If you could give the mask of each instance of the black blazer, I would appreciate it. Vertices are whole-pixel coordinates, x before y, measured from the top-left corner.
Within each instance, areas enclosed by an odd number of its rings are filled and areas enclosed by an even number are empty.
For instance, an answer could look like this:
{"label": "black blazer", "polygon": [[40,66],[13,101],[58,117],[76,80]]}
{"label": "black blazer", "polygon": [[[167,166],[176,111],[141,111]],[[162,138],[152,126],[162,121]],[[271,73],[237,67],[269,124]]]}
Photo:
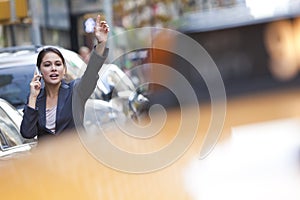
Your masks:
{"label": "black blazer", "polygon": [[[69,83],[62,81],[59,91],[56,114],[56,128],[55,136],[65,131],[70,130],[76,128],[81,128],[83,125],[84,110],[85,104],[87,100],[90,96],[94,90],[97,84],[99,77],[98,73],[104,62],[108,54],[108,49],[106,49],[103,56],[98,55],[94,50],[91,54],[90,60],[84,73],[82,77],[79,79],[74,80]],[[34,109],[25,105],[23,112],[24,113],[23,118],[20,129],[21,133],[24,138],[33,138],[37,135],[39,137],[45,135],[53,135],[52,131],[46,128],[46,95],[45,88],[42,88],[37,98],[36,104],[36,108]]]}

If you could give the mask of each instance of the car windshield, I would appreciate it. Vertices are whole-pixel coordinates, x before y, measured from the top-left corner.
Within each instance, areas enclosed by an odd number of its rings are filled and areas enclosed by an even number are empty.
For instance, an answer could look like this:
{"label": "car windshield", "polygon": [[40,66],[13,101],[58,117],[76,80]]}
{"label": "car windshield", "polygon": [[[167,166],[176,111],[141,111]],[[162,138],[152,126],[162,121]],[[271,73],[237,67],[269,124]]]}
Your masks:
{"label": "car windshield", "polygon": [[4,150],[11,147],[22,144],[23,141],[22,141],[20,136],[19,135],[18,129],[16,126],[9,117],[4,110],[0,107],[0,146],[1,150]]}
{"label": "car windshield", "polygon": [[6,100],[11,103],[11,104],[17,108],[22,108],[25,103],[26,103],[29,90],[29,85],[33,75],[35,69],[35,65],[25,65],[27,66],[21,65],[23,66],[17,66],[4,68],[0,68],[0,98],[2,98]]}

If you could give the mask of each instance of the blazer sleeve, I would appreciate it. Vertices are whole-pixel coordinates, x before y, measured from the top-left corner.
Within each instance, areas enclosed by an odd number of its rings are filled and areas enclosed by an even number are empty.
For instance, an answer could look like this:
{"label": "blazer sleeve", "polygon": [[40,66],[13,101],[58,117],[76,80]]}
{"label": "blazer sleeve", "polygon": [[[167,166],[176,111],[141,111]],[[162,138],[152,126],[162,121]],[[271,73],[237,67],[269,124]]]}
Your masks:
{"label": "blazer sleeve", "polygon": [[38,124],[37,126],[39,116],[38,111],[39,110],[31,108],[26,105],[25,106],[23,112],[24,113],[23,118],[20,129],[21,135],[25,138],[26,138],[30,139],[35,137],[38,133]]}
{"label": "blazer sleeve", "polygon": [[91,53],[90,59],[86,69],[77,86],[78,92],[83,100],[87,100],[90,97],[94,90],[97,84],[97,82],[99,78],[99,71],[104,63],[107,57],[109,50],[110,49],[106,48],[102,56],[96,53],[96,52],[94,49]]}

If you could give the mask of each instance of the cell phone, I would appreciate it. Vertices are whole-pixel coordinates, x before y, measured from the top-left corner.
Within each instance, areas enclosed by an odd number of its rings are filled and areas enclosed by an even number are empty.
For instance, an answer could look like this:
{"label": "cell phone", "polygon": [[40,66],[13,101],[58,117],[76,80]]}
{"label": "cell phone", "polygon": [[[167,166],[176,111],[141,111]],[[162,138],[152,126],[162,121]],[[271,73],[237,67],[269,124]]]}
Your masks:
{"label": "cell phone", "polygon": [[[37,66],[36,65],[36,69],[35,69],[37,74],[40,75],[41,75],[41,73]],[[37,79],[40,81],[41,79],[42,78]]]}

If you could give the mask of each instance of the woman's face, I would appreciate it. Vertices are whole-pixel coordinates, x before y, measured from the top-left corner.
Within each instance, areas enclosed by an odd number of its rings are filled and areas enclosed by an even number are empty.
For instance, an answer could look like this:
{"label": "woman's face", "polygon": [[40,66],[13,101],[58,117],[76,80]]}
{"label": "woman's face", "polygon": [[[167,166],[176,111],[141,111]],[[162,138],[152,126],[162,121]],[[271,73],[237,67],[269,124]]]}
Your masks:
{"label": "woman's face", "polygon": [[40,70],[42,74],[44,81],[47,84],[51,84],[55,85],[60,83],[64,76],[66,71],[62,60],[56,53],[52,52],[47,52],[49,53],[46,53],[42,60],[40,67]]}

